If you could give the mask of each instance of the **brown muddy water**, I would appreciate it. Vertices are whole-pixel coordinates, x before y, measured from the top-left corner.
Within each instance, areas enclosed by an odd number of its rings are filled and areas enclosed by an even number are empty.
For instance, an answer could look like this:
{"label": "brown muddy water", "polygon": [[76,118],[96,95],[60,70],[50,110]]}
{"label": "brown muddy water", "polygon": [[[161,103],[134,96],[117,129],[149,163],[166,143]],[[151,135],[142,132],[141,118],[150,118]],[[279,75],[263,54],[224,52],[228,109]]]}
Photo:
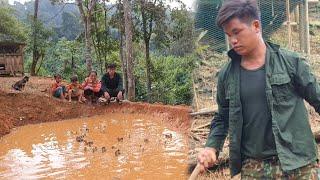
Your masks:
{"label": "brown muddy water", "polygon": [[17,128],[7,135],[0,138],[0,179],[112,179],[186,179],[187,157],[187,138],[183,135],[167,128],[159,117],[143,114],[122,114],[113,113],[112,116],[108,115],[39,124],[25,126]]}

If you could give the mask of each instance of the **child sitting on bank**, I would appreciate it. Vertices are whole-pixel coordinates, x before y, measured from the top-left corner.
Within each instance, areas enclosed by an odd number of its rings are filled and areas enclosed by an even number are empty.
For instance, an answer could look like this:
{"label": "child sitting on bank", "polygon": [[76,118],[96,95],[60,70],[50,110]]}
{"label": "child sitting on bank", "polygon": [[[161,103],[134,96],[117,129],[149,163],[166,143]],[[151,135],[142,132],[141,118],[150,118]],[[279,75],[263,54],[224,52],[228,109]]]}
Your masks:
{"label": "child sitting on bank", "polygon": [[69,84],[67,90],[68,88],[68,98],[70,103],[71,101],[71,99],[75,97],[79,98],[78,99],[78,102],[82,103],[86,100],[83,95],[83,93],[84,95],[82,86],[78,81],[78,77],[76,76],[72,76],[71,79],[71,84]]}
{"label": "child sitting on bank", "polygon": [[55,74],[57,75],[54,75],[55,82],[52,84],[51,89],[51,93],[53,97],[60,98],[61,100],[65,100],[66,94],[67,90],[66,92],[66,88],[62,83],[62,76],[59,74]]}
{"label": "child sitting on bank", "polygon": [[91,102],[95,101],[100,97],[104,94],[103,93],[101,89],[101,83],[97,78],[97,72],[95,71],[91,71],[89,75],[90,76],[86,78],[82,85],[82,86],[84,90],[84,94],[85,98],[89,99],[89,102]]}

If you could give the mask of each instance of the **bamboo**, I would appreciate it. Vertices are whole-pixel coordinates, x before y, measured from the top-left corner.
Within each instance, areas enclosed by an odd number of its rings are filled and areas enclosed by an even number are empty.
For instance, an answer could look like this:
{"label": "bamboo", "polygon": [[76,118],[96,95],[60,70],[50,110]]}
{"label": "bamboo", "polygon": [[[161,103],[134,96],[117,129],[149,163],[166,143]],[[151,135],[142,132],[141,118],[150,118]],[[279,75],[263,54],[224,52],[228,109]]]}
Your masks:
{"label": "bamboo", "polygon": [[201,167],[200,164],[197,164],[197,165],[190,176],[188,180],[196,180],[198,175],[200,174]]}

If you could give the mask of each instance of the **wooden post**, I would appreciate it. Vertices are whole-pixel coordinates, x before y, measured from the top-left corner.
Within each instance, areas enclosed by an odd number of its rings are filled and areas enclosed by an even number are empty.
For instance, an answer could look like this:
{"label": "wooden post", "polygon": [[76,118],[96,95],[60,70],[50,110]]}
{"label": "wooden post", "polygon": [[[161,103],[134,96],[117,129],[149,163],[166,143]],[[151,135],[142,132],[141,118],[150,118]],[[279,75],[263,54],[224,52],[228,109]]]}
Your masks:
{"label": "wooden post", "polygon": [[304,32],[305,22],[304,18],[305,14],[304,9],[304,4],[305,3],[301,2],[299,4],[299,35],[300,47],[300,51],[304,53],[305,53],[305,43],[306,45],[305,41],[304,36],[305,38]]}
{"label": "wooden post", "polygon": [[295,17],[295,21],[298,25],[299,23],[299,6],[296,6],[295,10],[294,11]]}
{"label": "wooden post", "polygon": [[275,14],[274,11],[274,0],[271,0],[271,4],[272,12],[272,18],[273,18]]}
{"label": "wooden post", "polygon": [[305,10],[305,24],[306,22],[305,27],[305,35],[306,47],[305,51],[309,57],[310,55],[310,42],[309,27],[309,15],[308,0],[304,0],[305,8],[304,6]]}
{"label": "wooden post", "polygon": [[292,47],[292,39],[291,24],[291,20],[290,5],[290,0],[286,0],[286,10],[287,20],[288,36],[288,48],[291,49]]}
{"label": "wooden post", "polygon": [[309,21],[308,4],[308,0],[303,0],[305,1],[301,2],[299,7],[300,13],[299,12],[300,16],[299,29],[300,32],[299,37],[300,35],[300,45],[301,51],[305,53],[309,56],[310,54],[310,44],[309,27]]}

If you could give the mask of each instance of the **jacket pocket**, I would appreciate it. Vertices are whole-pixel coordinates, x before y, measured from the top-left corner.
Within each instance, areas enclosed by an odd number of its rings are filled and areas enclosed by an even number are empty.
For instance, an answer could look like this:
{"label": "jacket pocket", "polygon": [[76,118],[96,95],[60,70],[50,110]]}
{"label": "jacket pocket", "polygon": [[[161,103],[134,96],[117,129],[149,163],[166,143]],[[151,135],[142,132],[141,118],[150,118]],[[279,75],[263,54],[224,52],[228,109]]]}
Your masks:
{"label": "jacket pocket", "polygon": [[273,74],[270,79],[270,83],[272,88],[272,92],[274,99],[278,102],[287,101],[291,99],[289,98],[292,98],[294,94],[293,89],[291,82],[291,79],[288,74],[284,74]]}

